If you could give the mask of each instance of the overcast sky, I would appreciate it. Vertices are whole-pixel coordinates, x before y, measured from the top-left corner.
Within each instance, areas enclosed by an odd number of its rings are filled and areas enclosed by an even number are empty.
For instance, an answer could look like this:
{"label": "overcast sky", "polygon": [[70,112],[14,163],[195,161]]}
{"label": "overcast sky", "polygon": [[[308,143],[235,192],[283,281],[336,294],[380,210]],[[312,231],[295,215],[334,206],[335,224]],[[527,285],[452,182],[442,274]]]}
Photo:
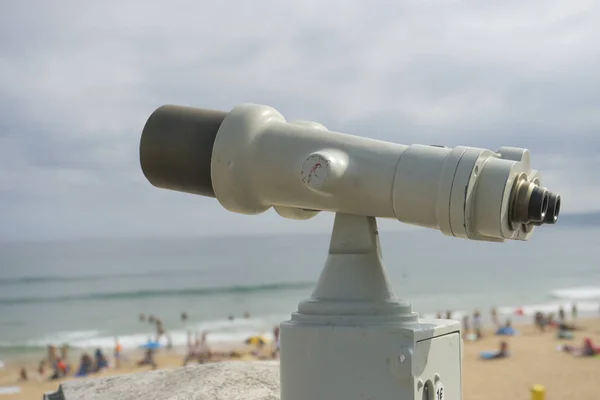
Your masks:
{"label": "overcast sky", "polygon": [[0,240],[159,235],[170,236],[329,229],[331,218],[325,215],[307,222],[286,221],[271,212],[257,218],[228,213],[213,199],[156,189],[144,179],[138,163],[139,137],[145,121],[156,107],[168,103],[228,110],[243,102],[265,103],[279,109],[288,119],[308,119],[322,122],[331,129],[406,144],[412,143],[480,146],[494,150],[503,145],[529,147],[535,166],[543,171],[546,185],[563,195],[563,212],[600,211],[600,9],[597,0],[396,1],[321,0],[171,1],[51,1],[7,0],[0,2]]}

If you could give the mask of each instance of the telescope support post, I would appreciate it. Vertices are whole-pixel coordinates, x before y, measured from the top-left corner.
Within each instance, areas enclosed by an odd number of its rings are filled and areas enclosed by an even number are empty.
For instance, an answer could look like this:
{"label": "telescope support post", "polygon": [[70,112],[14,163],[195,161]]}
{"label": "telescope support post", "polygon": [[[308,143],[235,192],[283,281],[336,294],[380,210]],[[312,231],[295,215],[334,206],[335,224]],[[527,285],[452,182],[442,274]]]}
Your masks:
{"label": "telescope support post", "polygon": [[297,312],[293,313],[291,319],[281,324],[281,400],[363,400],[367,399],[386,400],[460,400],[462,396],[461,372],[462,344],[459,321],[450,320],[420,319],[409,302],[397,299],[387,277],[382,260],[376,218],[337,213],[335,219],[327,261],[312,296],[299,304]]}

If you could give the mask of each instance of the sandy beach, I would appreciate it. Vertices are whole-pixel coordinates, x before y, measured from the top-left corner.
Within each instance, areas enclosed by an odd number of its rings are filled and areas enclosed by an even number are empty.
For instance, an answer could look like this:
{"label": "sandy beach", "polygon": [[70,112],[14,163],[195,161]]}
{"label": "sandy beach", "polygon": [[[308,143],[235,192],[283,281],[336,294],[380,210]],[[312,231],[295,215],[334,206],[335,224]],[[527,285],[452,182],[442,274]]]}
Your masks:
{"label": "sandy beach", "polygon": [[[568,343],[579,347],[584,337],[591,337],[595,343],[600,343],[600,320],[589,319],[576,323],[582,329],[575,332],[575,339],[567,341],[557,339],[555,330],[538,333],[533,326],[518,326],[518,335],[511,337],[495,337],[491,331],[485,331],[483,339],[473,342],[465,341],[463,368],[463,394],[465,400],[481,400],[530,399],[529,391],[533,384],[540,384],[546,387],[548,399],[558,399],[575,398],[583,400],[594,400],[598,398],[598,391],[600,384],[597,379],[597,374],[600,369],[600,357],[584,358],[571,355],[557,350],[557,346]],[[42,381],[36,378],[35,370],[36,366],[32,361],[13,360],[0,370],[0,387],[18,386],[22,389],[19,393],[0,395],[3,400],[41,399],[44,392],[56,390],[61,381]],[[156,359],[159,368],[172,368],[181,366],[185,349],[177,349],[170,352],[162,351],[157,353]],[[120,369],[111,368],[102,372],[99,376],[122,374],[144,371],[150,368],[133,366],[134,361],[142,357],[142,351],[128,352],[129,361],[125,361]],[[479,359],[480,351],[497,350],[500,340],[508,340],[511,357],[504,359],[484,361]],[[19,369],[24,366],[29,369],[30,378],[28,382],[18,382]],[[239,351],[244,354],[241,359],[252,359],[248,347],[240,346]]]}

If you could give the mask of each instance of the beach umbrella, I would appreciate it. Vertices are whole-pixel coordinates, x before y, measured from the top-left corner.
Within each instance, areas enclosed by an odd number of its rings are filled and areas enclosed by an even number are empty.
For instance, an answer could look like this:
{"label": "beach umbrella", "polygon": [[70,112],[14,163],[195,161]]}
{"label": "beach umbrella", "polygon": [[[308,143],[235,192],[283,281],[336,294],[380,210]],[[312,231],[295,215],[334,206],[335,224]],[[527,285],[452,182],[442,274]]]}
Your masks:
{"label": "beach umbrella", "polygon": [[245,343],[251,345],[262,345],[266,344],[266,340],[264,337],[260,336],[253,336],[247,339],[246,339]]}
{"label": "beach umbrella", "polygon": [[161,346],[159,342],[155,341],[148,341],[147,343],[141,346],[141,348],[148,349],[157,349]]}

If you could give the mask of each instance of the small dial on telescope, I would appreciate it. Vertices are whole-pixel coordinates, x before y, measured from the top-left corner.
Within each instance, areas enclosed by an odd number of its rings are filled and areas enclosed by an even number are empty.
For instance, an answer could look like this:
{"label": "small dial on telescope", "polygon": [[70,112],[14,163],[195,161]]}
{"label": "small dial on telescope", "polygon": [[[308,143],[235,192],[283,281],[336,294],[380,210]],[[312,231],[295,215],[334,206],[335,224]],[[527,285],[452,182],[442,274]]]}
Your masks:
{"label": "small dial on telescope", "polygon": [[322,186],[327,178],[330,161],[321,155],[313,154],[306,159],[303,164],[301,173],[302,177],[302,182],[309,187],[318,188]]}

